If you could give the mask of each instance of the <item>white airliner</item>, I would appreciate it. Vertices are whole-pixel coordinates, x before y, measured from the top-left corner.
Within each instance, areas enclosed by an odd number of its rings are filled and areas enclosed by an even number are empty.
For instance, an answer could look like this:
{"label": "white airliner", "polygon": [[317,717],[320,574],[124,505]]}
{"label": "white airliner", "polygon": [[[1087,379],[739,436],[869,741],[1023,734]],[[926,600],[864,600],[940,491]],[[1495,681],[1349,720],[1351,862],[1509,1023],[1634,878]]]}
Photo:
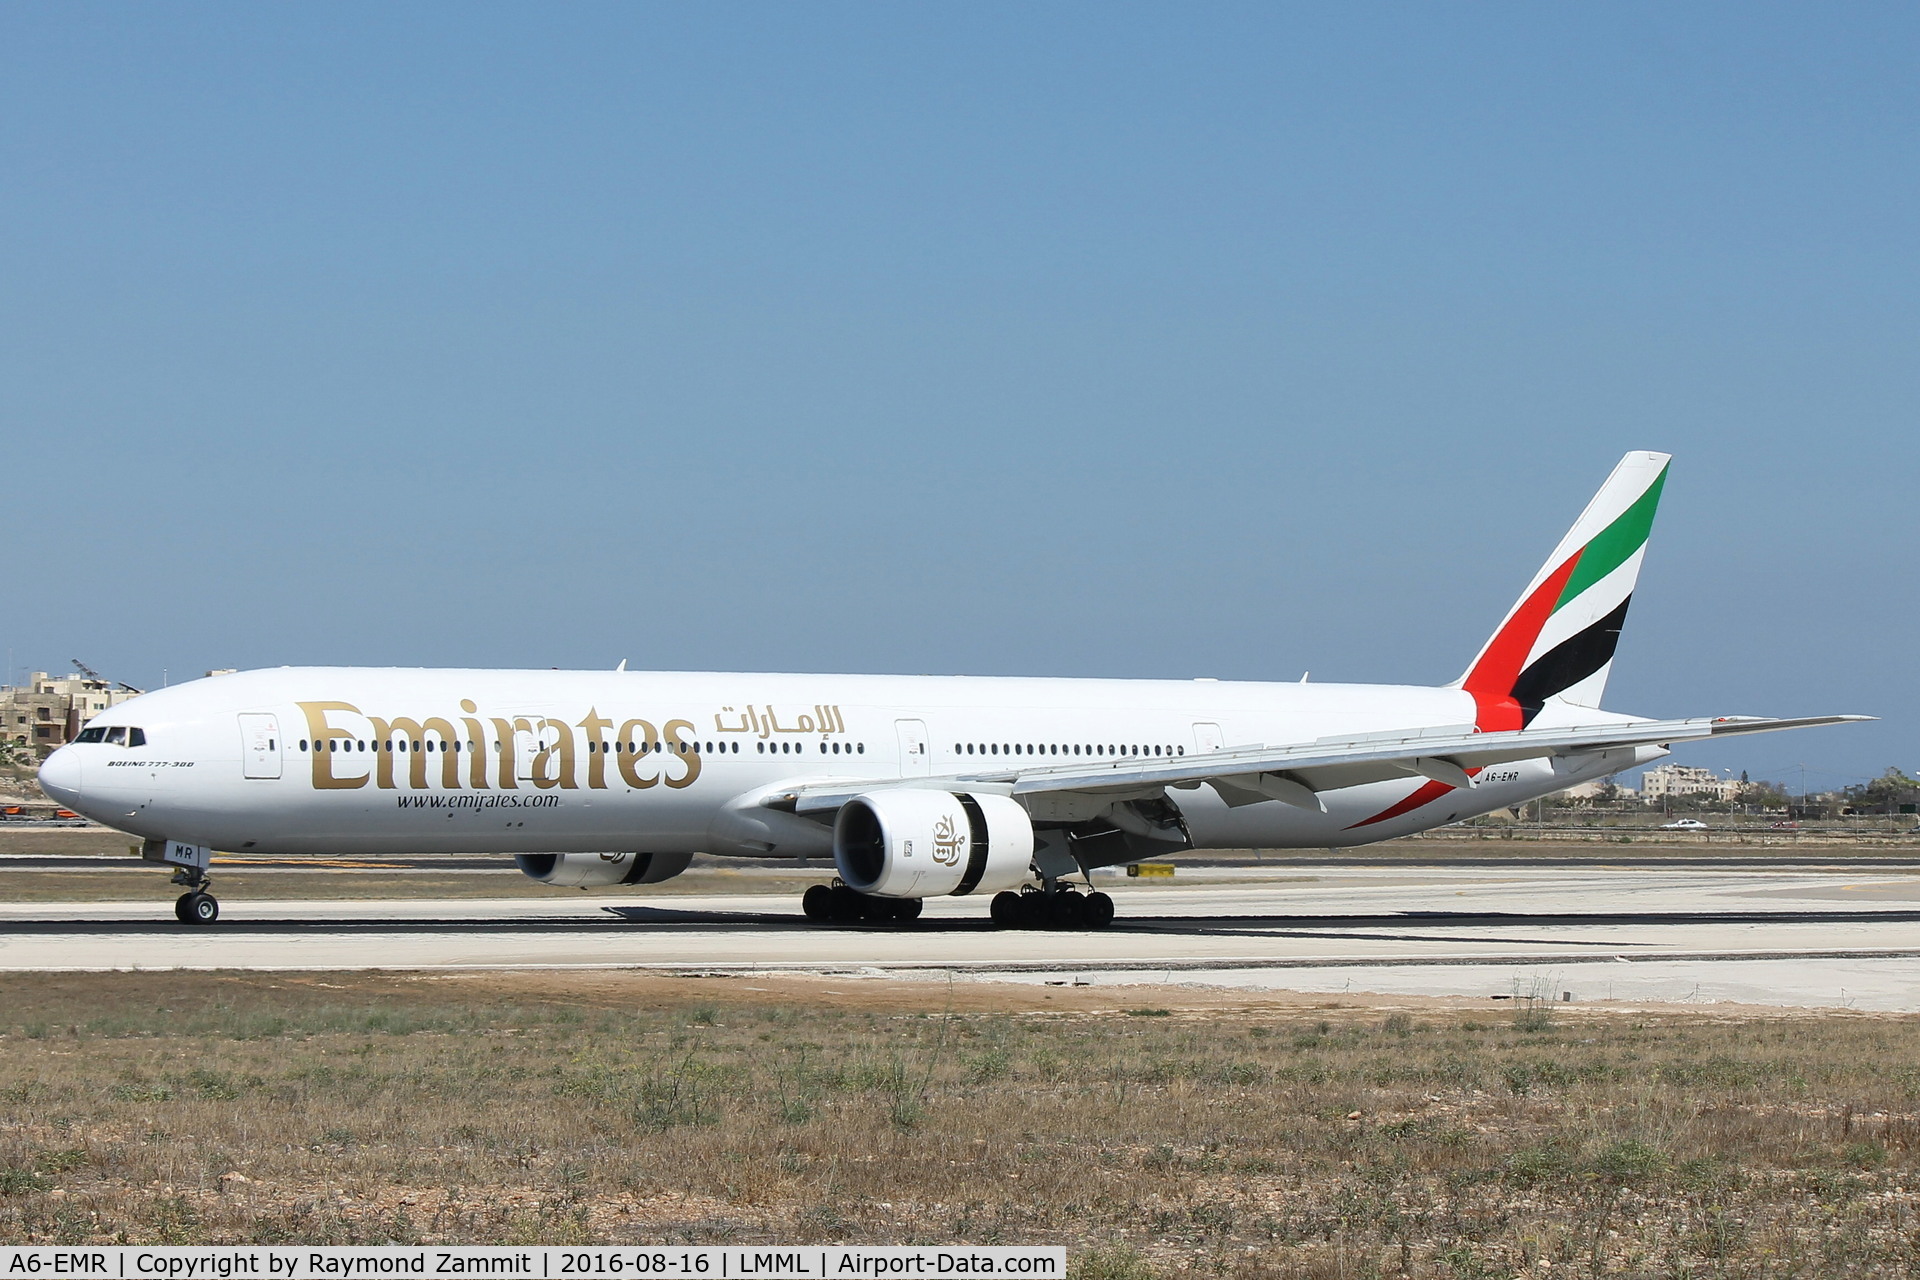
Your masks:
{"label": "white airliner", "polygon": [[1198,848],[1325,848],[1381,841],[1523,802],[1662,757],[1675,742],[1870,717],[1641,719],[1598,709],[1667,469],[1666,454],[1627,454],[1459,680],[1441,687],[1194,681],[627,672],[284,668],[222,675],[146,694],[107,710],[42,765],[41,787],[64,806],[142,838],[147,859],[176,866],[179,919],[205,925],[219,916],[206,876],[212,849],[257,855],[513,854],[523,872],[545,883],[584,887],[652,884],[680,873],[695,853],[770,858],[833,857],[837,881],[808,889],[802,906],[814,920],[911,920],[930,895],[985,895],[999,924],[1102,928],[1113,918],[1112,898],[1069,883],[1095,868]]}

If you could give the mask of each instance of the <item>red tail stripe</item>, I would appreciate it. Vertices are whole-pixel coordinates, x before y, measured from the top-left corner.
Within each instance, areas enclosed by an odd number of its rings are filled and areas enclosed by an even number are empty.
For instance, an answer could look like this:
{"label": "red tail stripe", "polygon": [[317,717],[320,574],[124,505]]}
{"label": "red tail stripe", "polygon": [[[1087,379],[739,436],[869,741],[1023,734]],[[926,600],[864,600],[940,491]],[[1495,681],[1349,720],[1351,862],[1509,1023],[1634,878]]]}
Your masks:
{"label": "red tail stripe", "polygon": [[1476,702],[1476,726],[1486,732],[1522,729],[1524,712],[1510,695],[1526,659],[1585,550],[1581,549],[1550,574],[1521,604],[1491,642],[1462,685]]}

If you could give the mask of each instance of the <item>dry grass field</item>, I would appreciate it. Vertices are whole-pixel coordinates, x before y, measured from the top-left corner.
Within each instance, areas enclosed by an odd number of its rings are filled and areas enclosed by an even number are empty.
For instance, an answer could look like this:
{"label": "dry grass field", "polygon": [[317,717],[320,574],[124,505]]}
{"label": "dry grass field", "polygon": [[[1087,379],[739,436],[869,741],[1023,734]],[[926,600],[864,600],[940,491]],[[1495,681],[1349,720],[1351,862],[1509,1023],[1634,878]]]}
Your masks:
{"label": "dry grass field", "polygon": [[815,1241],[1067,1243],[1081,1280],[1130,1280],[1175,1273],[1232,1276],[1911,1276],[1920,1266],[1920,1020],[1911,1017],[1634,1011],[1486,1003],[1332,1000],[1174,989],[1077,989],[598,973],[449,975],[8,975],[0,1024],[0,1242]]}

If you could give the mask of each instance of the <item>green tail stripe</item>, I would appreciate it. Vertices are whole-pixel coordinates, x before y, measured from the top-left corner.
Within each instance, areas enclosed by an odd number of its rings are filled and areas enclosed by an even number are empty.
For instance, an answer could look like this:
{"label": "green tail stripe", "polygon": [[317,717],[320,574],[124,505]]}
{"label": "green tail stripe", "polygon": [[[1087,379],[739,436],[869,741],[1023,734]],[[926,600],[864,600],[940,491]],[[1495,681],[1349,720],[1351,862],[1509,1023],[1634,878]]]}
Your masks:
{"label": "green tail stripe", "polygon": [[1554,607],[1556,611],[1617,568],[1644,544],[1648,537],[1668,469],[1664,468],[1643,494],[1613,522],[1588,542],[1580,553],[1574,570]]}

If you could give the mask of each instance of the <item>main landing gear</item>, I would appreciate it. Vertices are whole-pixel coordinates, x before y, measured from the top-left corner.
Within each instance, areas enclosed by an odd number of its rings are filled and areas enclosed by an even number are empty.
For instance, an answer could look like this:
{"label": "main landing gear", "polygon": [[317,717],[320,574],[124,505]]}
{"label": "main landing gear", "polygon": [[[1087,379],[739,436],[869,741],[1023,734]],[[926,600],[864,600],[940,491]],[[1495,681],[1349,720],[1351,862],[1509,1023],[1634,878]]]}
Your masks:
{"label": "main landing gear", "polygon": [[1097,930],[1109,927],[1115,916],[1115,904],[1110,896],[1097,890],[1083,893],[1065,885],[1057,885],[1049,891],[1029,884],[1018,891],[1004,891],[994,895],[990,908],[993,922],[1003,928],[1070,930]]}
{"label": "main landing gear", "polygon": [[919,917],[923,908],[922,900],[884,898],[863,894],[836,880],[832,885],[816,884],[805,890],[802,901],[803,911],[811,921],[844,923],[864,921],[883,922],[907,922]]}
{"label": "main landing gear", "polygon": [[[990,910],[992,921],[1001,928],[1066,930],[1097,930],[1107,928],[1116,916],[1113,898],[1100,891],[1082,892],[1057,882],[1050,890],[1029,884],[1018,891],[1003,891],[992,896]],[[918,899],[891,899],[862,894],[837,881],[831,885],[819,884],[807,888],[801,902],[806,918],[821,923],[889,923],[910,921],[920,917],[924,903]]]}

